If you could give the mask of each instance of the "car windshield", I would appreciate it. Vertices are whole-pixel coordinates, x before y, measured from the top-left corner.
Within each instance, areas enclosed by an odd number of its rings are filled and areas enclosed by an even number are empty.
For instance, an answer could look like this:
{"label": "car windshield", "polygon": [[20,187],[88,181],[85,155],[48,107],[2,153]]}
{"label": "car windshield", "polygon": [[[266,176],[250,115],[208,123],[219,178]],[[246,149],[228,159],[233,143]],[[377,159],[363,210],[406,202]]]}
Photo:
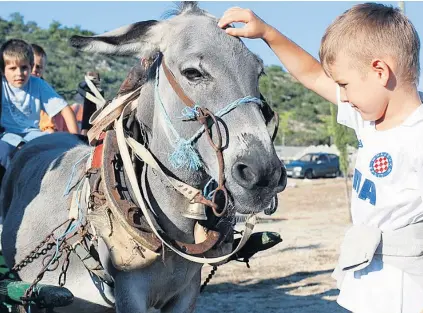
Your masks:
{"label": "car windshield", "polygon": [[315,163],[319,161],[323,162],[327,162],[328,160],[327,156],[322,154],[307,154],[303,156],[298,160],[305,162],[311,162]]}
{"label": "car windshield", "polygon": [[310,162],[311,160],[312,154],[307,154],[303,156],[298,160],[305,162]]}

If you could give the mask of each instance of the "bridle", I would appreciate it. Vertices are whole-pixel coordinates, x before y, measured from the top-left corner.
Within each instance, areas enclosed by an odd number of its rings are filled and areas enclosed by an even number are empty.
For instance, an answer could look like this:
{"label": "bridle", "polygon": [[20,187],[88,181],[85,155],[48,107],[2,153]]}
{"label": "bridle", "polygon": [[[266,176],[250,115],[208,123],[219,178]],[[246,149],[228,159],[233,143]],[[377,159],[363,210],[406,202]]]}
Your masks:
{"label": "bridle", "polygon": [[[222,135],[218,119],[217,119],[215,114],[208,109],[198,105],[185,93],[173,74],[166,64],[163,57],[161,57],[161,66],[169,83],[176,94],[186,107],[191,108],[192,115],[188,120],[197,120],[202,125],[208,141],[215,152],[218,163],[218,177],[217,186],[211,193],[211,201],[206,199],[203,203],[212,208],[213,212],[216,217],[220,217],[224,215],[227,210],[229,200],[228,197],[228,192],[225,185],[224,161],[222,143]],[[252,97],[246,97],[250,100],[262,106],[262,110],[263,114],[268,113],[265,117],[267,123],[269,120],[269,114],[273,113],[276,122],[272,137],[271,136],[273,142],[277,133],[279,122],[278,114],[272,111],[271,109],[265,101],[263,96],[260,93],[260,99]],[[220,209],[216,201],[216,197],[218,193],[222,193],[224,198],[224,207]],[[216,131],[216,141],[213,140],[210,128],[214,124]],[[263,106],[268,111],[264,112]]]}
{"label": "bridle", "polygon": [[[255,224],[257,220],[255,214],[251,214],[247,217],[244,230],[237,247],[230,253],[219,257],[209,258],[201,257],[206,250],[199,254],[190,252],[177,245],[162,231],[157,229],[151,215],[151,208],[148,199],[146,199],[138,182],[138,178],[133,166],[134,155],[162,176],[180,193],[188,199],[190,204],[203,204],[210,207],[216,217],[222,217],[227,213],[228,199],[228,193],[225,187],[222,139],[218,118],[234,109],[237,105],[252,103],[263,105],[259,98],[249,97],[239,99],[215,113],[210,112],[207,108],[203,108],[197,105],[186,95],[165,63],[163,58],[157,58],[156,69],[157,75],[161,65],[172,88],[187,108],[194,112],[192,119],[198,121],[202,126],[186,144],[191,144],[205,132],[209,142],[216,153],[219,165],[219,176],[216,189],[207,195],[200,190],[186,184],[173,177],[166,174],[162,167],[151,153],[148,148],[133,138],[125,131],[124,122],[131,113],[137,109],[141,87],[109,104],[96,116],[94,125],[95,129],[89,136],[90,142],[97,141],[99,133],[113,123],[115,127],[118,150],[121,157],[128,182],[131,186],[133,199],[139,206],[147,223],[150,227],[153,235],[167,247],[179,255],[188,260],[199,263],[217,263],[223,261],[240,250],[252,233]],[[216,199],[218,193],[222,193],[225,198],[225,204],[223,208],[219,208]],[[213,140],[209,127],[215,123],[217,140]],[[141,182],[145,178],[146,172],[144,166]],[[193,246],[191,251],[200,251]],[[158,76],[155,81],[158,85]],[[216,242],[217,238],[212,241]],[[194,246],[203,244],[199,243]]]}
{"label": "bridle", "polygon": [[[209,143],[212,148],[215,151],[218,163],[218,186],[213,192],[212,200],[207,202],[207,205],[211,207],[215,216],[220,217],[224,215],[227,210],[228,200],[228,193],[225,185],[224,166],[224,162],[222,144],[222,137],[220,127],[215,115],[211,111],[206,108],[202,108],[194,103],[189,96],[186,95],[172,73],[167,66],[163,57],[161,64],[166,77],[172,88],[184,104],[196,111],[195,118],[200,124],[204,126],[206,136]],[[224,207],[219,211],[218,205],[216,203],[216,196],[218,192],[222,192],[224,197]],[[211,119],[216,129],[217,142],[214,143],[208,121]]]}

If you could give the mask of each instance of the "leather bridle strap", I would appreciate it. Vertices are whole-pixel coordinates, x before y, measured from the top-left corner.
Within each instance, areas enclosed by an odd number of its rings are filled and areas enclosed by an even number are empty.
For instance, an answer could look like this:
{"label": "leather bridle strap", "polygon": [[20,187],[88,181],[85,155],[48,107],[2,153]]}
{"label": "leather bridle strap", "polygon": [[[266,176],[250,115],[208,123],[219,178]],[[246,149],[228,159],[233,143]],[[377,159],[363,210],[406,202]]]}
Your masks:
{"label": "leather bridle strap", "polygon": [[[195,202],[203,203],[208,205],[212,208],[213,212],[217,217],[221,217],[226,211],[228,200],[228,193],[224,184],[224,161],[222,152],[221,133],[216,118],[212,112],[205,108],[197,107],[197,121],[204,126],[210,144],[217,154],[217,158],[219,166],[219,177],[218,186],[213,195],[212,201],[207,200],[204,196],[198,197]],[[173,74],[166,65],[163,56],[161,59],[161,65],[168,81],[174,91],[183,103],[188,107],[194,108],[195,104],[193,100],[185,94],[182,88],[176,80]],[[214,144],[209,128],[208,130],[208,120],[212,120],[216,128],[219,140],[219,145]],[[225,200],[225,207],[219,211],[215,199],[218,192],[219,191],[223,193]]]}
{"label": "leather bridle strap", "polygon": [[163,69],[166,77],[168,81],[179,98],[183,101],[186,106],[193,108],[195,105],[194,101],[186,95],[182,88],[176,80],[173,74],[166,65],[164,59],[165,58],[162,58],[161,63]]}

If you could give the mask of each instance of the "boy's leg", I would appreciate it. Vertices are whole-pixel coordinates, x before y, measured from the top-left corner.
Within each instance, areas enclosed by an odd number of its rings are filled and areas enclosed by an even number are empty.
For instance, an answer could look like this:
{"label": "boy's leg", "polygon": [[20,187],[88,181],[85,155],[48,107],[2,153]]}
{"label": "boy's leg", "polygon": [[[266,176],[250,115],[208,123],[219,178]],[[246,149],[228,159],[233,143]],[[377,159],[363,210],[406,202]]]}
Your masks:
{"label": "boy's leg", "polygon": [[13,151],[14,151],[15,147],[12,145],[4,141],[0,140],[0,166],[1,166],[5,169],[7,168],[10,162],[10,156]]}
{"label": "boy's leg", "polygon": [[25,134],[21,134],[25,142],[28,142],[35,138],[49,134],[48,132],[43,132],[39,130],[34,130]]}
{"label": "boy's leg", "polygon": [[[7,167],[9,166],[12,152],[14,151],[15,147],[4,141],[0,140],[0,186]],[[0,221],[0,224],[2,224],[2,221]]]}

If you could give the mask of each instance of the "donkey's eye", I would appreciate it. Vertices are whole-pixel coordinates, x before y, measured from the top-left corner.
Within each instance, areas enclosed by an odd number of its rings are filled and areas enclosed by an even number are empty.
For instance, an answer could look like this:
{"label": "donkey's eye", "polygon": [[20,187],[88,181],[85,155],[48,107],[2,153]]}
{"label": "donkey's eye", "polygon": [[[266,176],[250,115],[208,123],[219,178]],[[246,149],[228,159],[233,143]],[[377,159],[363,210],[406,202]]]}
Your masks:
{"label": "donkey's eye", "polygon": [[203,77],[202,73],[196,69],[194,68],[188,68],[184,70],[183,69],[182,74],[189,80],[194,81],[199,79]]}

